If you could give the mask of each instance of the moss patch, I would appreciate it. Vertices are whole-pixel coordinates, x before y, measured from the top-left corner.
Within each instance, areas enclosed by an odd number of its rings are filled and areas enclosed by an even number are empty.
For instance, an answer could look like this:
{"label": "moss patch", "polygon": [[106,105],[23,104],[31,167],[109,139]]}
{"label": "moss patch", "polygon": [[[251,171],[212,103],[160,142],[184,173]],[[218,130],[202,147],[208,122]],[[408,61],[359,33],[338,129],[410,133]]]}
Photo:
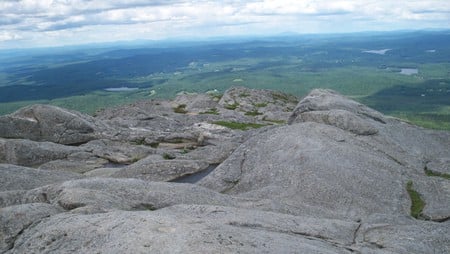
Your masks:
{"label": "moss patch", "polygon": [[450,180],[450,174],[443,173],[437,172],[430,170],[425,167],[425,169],[424,170],[426,175],[429,176],[435,177],[439,177]]}
{"label": "moss patch", "polygon": [[247,130],[253,128],[260,128],[265,126],[267,126],[263,124],[249,123],[230,122],[228,121],[216,121],[212,123],[219,125],[232,129]]}
{"label": "moss patch", "polygon": [[420,217],[421,214],[424,207],[425,207],[425,203],[422,199],[419,193],[413,189],[413,183],[412,181],[408,181],[406,188],[411,200],[411,204],[410,213],[412,217],[416,218],[416,219]]}

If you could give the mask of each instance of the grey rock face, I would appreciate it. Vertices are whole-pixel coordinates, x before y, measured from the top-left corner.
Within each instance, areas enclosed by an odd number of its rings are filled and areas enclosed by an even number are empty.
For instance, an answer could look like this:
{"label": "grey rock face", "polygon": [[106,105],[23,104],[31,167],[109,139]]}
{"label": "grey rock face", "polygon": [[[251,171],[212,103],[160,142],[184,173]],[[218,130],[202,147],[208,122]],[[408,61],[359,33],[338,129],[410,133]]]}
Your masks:
{"label": "grey rock face", "polygon": [[27,190],[36,188],[42,186],[59,182],[67,181],[67,180],[80,178],[81,176],[78,174],[67,172],[56,171],[42,170],[31,168],[22,167],[13,165],[5,164],[0,164],[0,191],[21,190]]}
{"label": "grey rock face", "polygon": [[36,142],[28,140],[6,139],[0,139],[0,163],[4,163],[20,165],[25,166],[37,166],[50,161],[54,160],[67,158],[71,153],[79,152],[80,150],[76,147],[70,147],[48,142]]}
{"label": "grey rock face", "polygon": [[297,122],[296,118],[303,113],[313,111],[341,110],[347,111],[357,115],[364,118],[369,118],[376,121],[381,122],[385,122],[385,117],[380,113],[366,106],[355,101],[349,99],[341,95],[336,92],[331,90],[321,89],[314,89],[304,98],[300,102],[296,107],[293,112],[289,120],[289,123]]}
{"label": "grey rock face", "polygon": [[33,105],[22,109],[10,115],[0,117],[0,135],[4,138],[19,138],[40,141],[48,141],[63,144],[75,144],[84,143],[95,138],[96,125],[95,121],[92,117],[76,112],[48,105]]}
{"label": "grey rock face", "polygon": [[59,184],[50,185],[28,191],[22,198],[25,203],[41,199],[41,197],[46,197],[45,201],[73,212],[88,213],[94,213],[112,210],[153,210],[177,204],[206,204],[232,206],[236,206],[238,199],[225,195],[217,193],[211,190],[195,185],[189,184],[158,182],[152,182],[135,179],[91,178],[69,181]]}
{"label": "grey rock face", "polygon": [[12,206],[0,209],[0,252],[4,253],[6,251],[13,248],[17,236],[27,228],[34,223],[38,222],[42,219],[58,213],[62,212],[62,209],[56,207],[49,204],[41,203],[31,203],[22,205]]}
{"label": "grey rock face", "polygon": [[[242,210],[225,207],[207,206],[189,206],[183,205],[152,212],[145,211],[127,212],[120,211],[89,215],[81,215],[59,214],[43,221],[39,224],[19,236],[15,243],[14,253],[31,250],[39,250],[44,253],[56,250],[60,252],[68,252],[75,250],[85,253],[103,252],[160,253],[233,253],[237,252],[248,253],[288,253],[292,252],[307,253],[350,253],[350,251],[339,247],[341,242],[351,241],[356,224],[337,221],[324,221],[320,222],[306,218],[298,218],[275,214]],[[340,239],[335,241],[327,239]]]}
{"label": "grey rock face", "polygon": [[352,134],[330,126],[316,123],[303,123],[271,129],[252,138],[242,145],[212,173],[198,183],[201,185],[225,193],[254,198],[264,198],[272,200],[272,208],[279,211],[295,214],[308,214],[315,216],[334,218],[343,218],[355,220],[373,213],[399,214],[406,213],[409,201],[406,197],[404,180],[401,180],[402,168],[394,161],[361,142],[355,141]]}
{"label": "grey rock face", "polygon": [[378,130],[365,120],[358,116],[348,111],[342,110],[329,110],[327,111],[318,111],[306,112],[301,114],[294,120],[290,122],[291,124],[295,122],[314,122],[321,123],[334,126],[344,130],[346,130],[359,135],[372,135],[378,133]]}
{"label": "grey rock face", "polygon": [[378,133],[378,131],[373,122],[378,122],[386,123],[382,114],[354,101],[348,99],[341,95],[340,95],[333,91],[320,89],[314,90],[297,105],[289,119],[289,124],[304,122],[316,122],[334,126],[359,135],[372,135]]}
{"label": "grey rock face", "polygon": [[297,97],[280,92],[271,90],[263,90],[251,89],[243,87],[232,87],[225,92],[219,102],[220,106],[226,109],[231,109],[249,115],[255,115],[262,119],[277,120],[286,120],[298,102]]}

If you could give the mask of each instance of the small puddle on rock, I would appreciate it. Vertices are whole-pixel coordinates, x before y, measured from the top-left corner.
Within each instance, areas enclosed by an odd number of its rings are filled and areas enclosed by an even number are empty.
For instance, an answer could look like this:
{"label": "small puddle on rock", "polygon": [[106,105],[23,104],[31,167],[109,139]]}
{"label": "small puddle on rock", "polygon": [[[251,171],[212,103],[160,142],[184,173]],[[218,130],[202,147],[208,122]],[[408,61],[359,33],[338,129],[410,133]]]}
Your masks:
{"label": "small puddle on rock", "polygon": [[189,183],[193,184],[199,181],[205,177],[213,171],[219,164],[214,164],[212,165],[211,165],[204,170],[191,174],[180,177],[176,179],[170,181],[170,182],[183,183]]}

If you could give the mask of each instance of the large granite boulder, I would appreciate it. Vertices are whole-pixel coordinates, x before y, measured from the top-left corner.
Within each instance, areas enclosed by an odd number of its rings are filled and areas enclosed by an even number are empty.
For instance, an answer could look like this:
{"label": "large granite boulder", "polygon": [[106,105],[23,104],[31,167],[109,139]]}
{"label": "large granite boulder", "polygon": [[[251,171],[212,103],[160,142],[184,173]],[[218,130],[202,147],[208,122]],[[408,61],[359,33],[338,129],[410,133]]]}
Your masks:
{"label": "large granite boulder", "polygon": [[63,144],[77,144],[84,143],[95,138],[96,132],[99,128],[97,121],[93,118],[87,115],[50,105],[41,105],[37,104],[23,108],[9,115],[4,116],[0,116],[0,137],[7,138],[27,139],[37,141],[48,141]]}

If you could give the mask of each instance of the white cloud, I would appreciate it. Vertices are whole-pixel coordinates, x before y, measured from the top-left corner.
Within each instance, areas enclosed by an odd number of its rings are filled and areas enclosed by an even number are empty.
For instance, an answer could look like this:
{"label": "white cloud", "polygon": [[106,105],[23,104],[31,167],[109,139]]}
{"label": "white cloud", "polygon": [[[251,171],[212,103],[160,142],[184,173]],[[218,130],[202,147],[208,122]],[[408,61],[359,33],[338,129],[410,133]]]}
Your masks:
{"label": "white cloud", "polygon": [[224,35],[269,34],[288,32],[311,33],[324,32],[349,32],[365,30],[383,30],[419,28],[449,28],[450,18],[450,1],[432,0],[399,0],[395,1],[353,0],[253,0],[249,1],[231,0],[214,1],[210,0],[127,0],[2,0],[0,4],[0,34],[1,41],[21,39],[21,43],[35,44],[59,44],[130,39],[157,39],[170,37],[189,36],[199,37]]}
{"label": "white cloud", "polygon": [[7,41],[19,40],[23,38],[19,35],[15,33],[4,31],[2,32],[0,32],[0,42]]}

